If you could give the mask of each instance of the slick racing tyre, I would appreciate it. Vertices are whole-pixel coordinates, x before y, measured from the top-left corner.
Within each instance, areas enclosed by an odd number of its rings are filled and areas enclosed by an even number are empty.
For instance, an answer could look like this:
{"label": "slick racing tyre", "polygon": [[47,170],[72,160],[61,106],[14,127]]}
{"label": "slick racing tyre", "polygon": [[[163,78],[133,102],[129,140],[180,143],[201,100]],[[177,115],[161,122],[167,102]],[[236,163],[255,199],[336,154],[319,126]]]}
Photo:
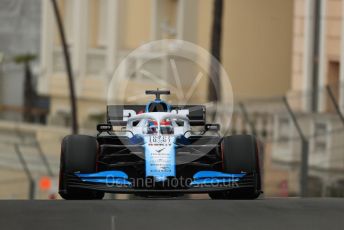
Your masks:
{"label": "slick racing tyre", "polygon": [[91,173],[95,172],[96,168],[96,160],[98,148],[98,144],[96,138],[94,137],[83,135],[71,135],[65,137],[62,142],[61,148],[60,167],[59,193],[62,198],[67,200],[82,199],[102,199],[105,193],[101,192],[95,191],[85,189],[71,188],[68,184],[66,177],[69,174],[73,174],[74,172],[87,173]]}
{"label": "slick racing tyre", "polygon": [[220,192],[210,193],[209,196],[213,199],[257,199],[261,192],[261,183],[259,162],[258,153],[258,148],[257,141],[255,137],[250,135],[236,135],[232,136],[228,136],[223,138],[222,145],[223,164],[224,172],[229,173],[235,174],[244,172],[250,175],[253,175],[253,187],[242,188],[238,187],[225,192]]}

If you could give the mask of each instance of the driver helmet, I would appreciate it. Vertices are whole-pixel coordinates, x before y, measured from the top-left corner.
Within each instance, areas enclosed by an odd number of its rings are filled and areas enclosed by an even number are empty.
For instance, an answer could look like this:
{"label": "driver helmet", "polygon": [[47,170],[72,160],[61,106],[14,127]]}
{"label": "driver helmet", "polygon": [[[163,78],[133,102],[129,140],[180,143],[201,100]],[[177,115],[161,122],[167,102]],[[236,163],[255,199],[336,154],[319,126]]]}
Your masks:
{"label": "driver helmet", "polygon": [[172,124],[170,120],[162,120],[160,123],[160,128],[161,134],[173,134],[173,128]]}
{"label": "driver helmet", "polygon": [[149,120],[148,123],[148,134],[156,134],[158,131],[158,125],[157,121],[153,120]]}

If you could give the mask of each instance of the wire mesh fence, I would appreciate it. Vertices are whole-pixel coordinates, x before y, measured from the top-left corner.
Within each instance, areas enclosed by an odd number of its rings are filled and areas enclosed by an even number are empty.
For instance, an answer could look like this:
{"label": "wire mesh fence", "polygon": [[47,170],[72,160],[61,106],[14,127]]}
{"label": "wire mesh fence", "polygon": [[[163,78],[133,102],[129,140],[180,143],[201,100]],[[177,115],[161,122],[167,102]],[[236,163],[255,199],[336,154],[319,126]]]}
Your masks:
{"label": "wire mesh fence", "polygon": [[[344,92],[344,86],[333,85],[316,89],[316,99],[313,91],[303,91],[290,93],[287,97],[283,97],[264,100],[256,100],[246,101],[242,103],[245,107],[249,118],[245,121],[247,128],[249,123],[254,124],[253,129],[241,129],[241,133],[247,132],[256,134],[264,144],[265,148],[265,175],[265,185],[268,189],[267,194],[276,196],[281,195],[298,196],[305,192],[304,196],[343,196],[344,190],[343,184],[344,176],[344,121],[342,115],[343,107],[340,103],[340,97],[339,92]],[[277,175],[281,175],[279,179]]]}

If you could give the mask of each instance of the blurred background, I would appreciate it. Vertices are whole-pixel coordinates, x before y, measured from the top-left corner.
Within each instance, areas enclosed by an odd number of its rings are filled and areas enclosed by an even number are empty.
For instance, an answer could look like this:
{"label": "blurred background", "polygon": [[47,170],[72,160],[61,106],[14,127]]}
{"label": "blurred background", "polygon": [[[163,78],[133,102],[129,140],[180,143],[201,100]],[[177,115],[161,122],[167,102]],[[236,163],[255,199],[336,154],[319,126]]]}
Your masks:
{"label": "blurred background", "polygon": [[[261,157],[264,171],[263,179],[265,197],[312,196],[344,196],[344,70],[343,66],[344,60],[344,0],[56,0],[57,8],[53,8],[53,0],[0,0],[0,199],[58,199],[57,189],[60,143],[64,136],[73,132],[96,135],[96,124],[105,120],[108,85],[119,62],[136,48],[148,42],[161,39],[178,39],[191,42],[206,49],[219,59],[229,76],[232,85],[235,103],[230,132],[234,134],[248,133],[257,135],[262,143]],[[65,46],[69,54],[71,68],[68,72],[60,29],[57,25],[57,9],[61,18],[65,39]],[[130,69],[152,56],[154,51],[148,51],[131,59],[126,68]],[[149,70],[160,75],[168,74],[162,60],[156,60],[150,64]],[[128,81],[139,82],[136,87],[149,87],[151,80],[139,74],[130,77]],[[193,99],[199,101],[209,96],[205,82]],[[71,85],[68,79],[72,79],[74,84],[76,115],[71,102]],[[223,108],[227,108],[225,94],[215,100]],[[221,115],[226,120],[226,109]]]}

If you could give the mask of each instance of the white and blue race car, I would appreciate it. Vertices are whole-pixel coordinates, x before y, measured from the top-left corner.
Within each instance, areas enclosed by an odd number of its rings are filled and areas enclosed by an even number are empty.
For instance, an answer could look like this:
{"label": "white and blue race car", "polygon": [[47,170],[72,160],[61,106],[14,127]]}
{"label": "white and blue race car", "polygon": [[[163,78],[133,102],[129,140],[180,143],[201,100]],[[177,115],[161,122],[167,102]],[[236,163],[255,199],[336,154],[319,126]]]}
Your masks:
{"label": "white and blue race car", "polygon": [[206,124],[206,108],[201,105],[173,106],[160,99],[160,94],[170,94],[170,91],[150,90],[145,94],[156,94],[155,100],[145,105],[111,105],[107,107],[107,123],[97,125],[98,133],[97,137],[82,135],[70,135],[65,137],[62,142],[61,151],[59,193],[63,199],[102,199],[105,193],[129,193],[142,196],[176,196],[188,193],[208,193],[212,199],[255,199],[261,194],[261,183],[259,161],[259,144],[255,137],[250,135],[235,135],[222,137],[219,133],[220,125],[216,124]]}

